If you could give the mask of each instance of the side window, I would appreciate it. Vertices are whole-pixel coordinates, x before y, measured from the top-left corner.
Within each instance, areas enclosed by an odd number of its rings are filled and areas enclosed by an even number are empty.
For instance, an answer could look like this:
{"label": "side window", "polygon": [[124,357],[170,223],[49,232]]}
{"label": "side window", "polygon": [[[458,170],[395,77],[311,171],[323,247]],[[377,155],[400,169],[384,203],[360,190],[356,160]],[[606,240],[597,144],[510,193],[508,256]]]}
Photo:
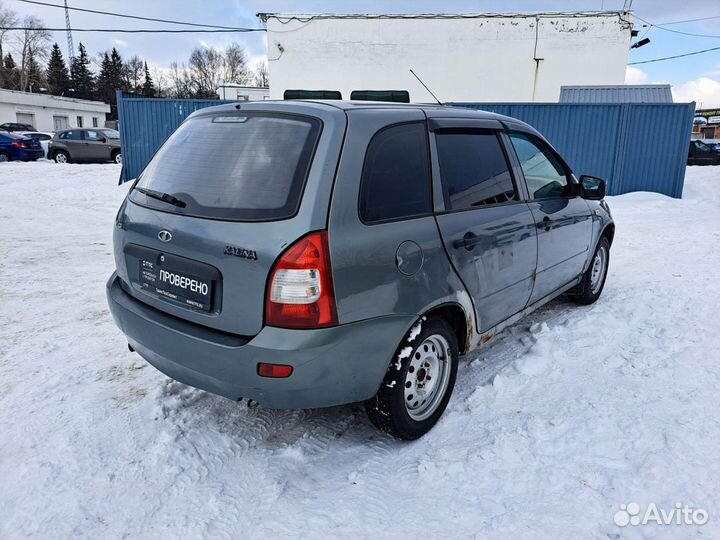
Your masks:
{"label": "side window", "polygon": [[572,196],[572,188],[569,184],[568,176],[560,163],[553,154],[543,147],[542,143],[536,140],[531,136],[520,133],[511,133],[510,137],[521,166],[528,188],[531,199],[540,199]]}
{"label": "side window", "polygon": [[516,192],[506,159],[496,133],[492,132],[463,132],[447,131],[436,134],[439,163],[446,209],[451,210],[467,209],[519,200]]}
{"label": "side window", "polygon": [[362,221],[368,223],[399,219],[432,213],[432,203],[428,140],[425,124],[420,122],[392,126],[379,131],[371,140],[367,149],[361,183],[359,202],[359,214]]}
{"label": "side window", "polygon": [[89,130],[85,132],[85,139],[91,141],[97,141],[100,139],[101,135],[97,131],[91,130]]}

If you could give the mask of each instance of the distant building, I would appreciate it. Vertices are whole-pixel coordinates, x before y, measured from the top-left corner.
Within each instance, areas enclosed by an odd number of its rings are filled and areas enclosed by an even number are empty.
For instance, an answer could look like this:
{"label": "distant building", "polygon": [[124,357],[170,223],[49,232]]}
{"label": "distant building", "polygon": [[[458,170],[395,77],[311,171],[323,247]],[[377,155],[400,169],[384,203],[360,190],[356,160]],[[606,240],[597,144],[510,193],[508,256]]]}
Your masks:
{"label": "distant building", "polygon": [[656,84],[654,85],[615,85],[593,86],[561,86],[560,103],[674,103],[670,84]]}
{"label": "distant building", "polygon": [[632,26],[630,12],[598,12],[483,14],[425,14],[421,15],[305,14],[262,13],[257,16],[266,23],[271,99],[282,99],[286,90],[339,91],[346,100],[354,90],[408,90],[412,102],[433,102],[433,97],[411,73],[411,68],[442,102],[558,102],[562,85],[623,85],[630,46]]}
{"label": "distant building", "polygon": [[218,89],[218,95],[219,99],[224,100],[253,101],[260,101],[269,99],[269,87],[245,86],[232,83],[222,83]]}
{"label": "distant building", "polygon": [[0,89],[0,124],[11,122],[23,123],[32,125],[35,129],[43,131],[58,131],[63,129],[81,127],[104,127],[106,114],[110,112],[110,105],[97,101],[84,100],[37,93],[31,93]]}
{"label": "distant building", "polygon": [[720,139],[720,109],[699,109],[695,111],[695,116],[693,122],[692,139]]}

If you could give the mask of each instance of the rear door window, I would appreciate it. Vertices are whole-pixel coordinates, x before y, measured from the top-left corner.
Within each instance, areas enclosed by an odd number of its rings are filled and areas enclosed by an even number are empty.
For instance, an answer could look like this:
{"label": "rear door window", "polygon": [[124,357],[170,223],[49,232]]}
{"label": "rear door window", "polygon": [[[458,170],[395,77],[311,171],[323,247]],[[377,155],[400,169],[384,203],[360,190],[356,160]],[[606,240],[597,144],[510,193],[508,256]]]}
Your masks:
{"label": "rear door window", "polygon": [[68,132],[61,133],[59,138],[65,140],[80,140],[82,139],[82,135],[80,131],[66,131]]}
{"label": "rear door window", "polygon": [[182,124],[162,147],[142,173],[136,187],[168,194],[185,203],[184,207],[171,205],[144,195],[135,189],[132,194],[132,201],[161,210],[199,217],[244,221],[278,220],[291,217],[297,212],[306,178],[321,129],[320,119],[296,115],[268,113],[249,113],[235,114],[228,112],[195,117]]}
{"label": "rear door window", "polygon": [[380,131],[371,139],[367,150],[360,189],[359,212],[361,220],[366,223],[372,223],[395,220],[430,214],[432,210],[432,200],[427,129],[424,122],[418,122],[391,126]]}
{"label": "rear door window", "polygon": [[503,149],[496,133],[488,131],[461,131],[450,130],[437,132],[436,141],[446,210],[462,210],[519,200]]}

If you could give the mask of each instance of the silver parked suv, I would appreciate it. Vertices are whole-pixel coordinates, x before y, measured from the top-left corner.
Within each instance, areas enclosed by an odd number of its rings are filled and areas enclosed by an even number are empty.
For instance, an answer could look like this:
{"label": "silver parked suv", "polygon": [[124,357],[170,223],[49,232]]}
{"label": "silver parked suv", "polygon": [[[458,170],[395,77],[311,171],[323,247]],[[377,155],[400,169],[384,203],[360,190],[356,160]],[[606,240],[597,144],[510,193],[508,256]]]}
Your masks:
{"label": "silver parked suv", "polygon": [[508,117],[458,108],[383,103],[299,101],[248,103],[207,108],[192,114],[168,140],[137,179],[117,215],[114,239],[116,269],[106,287],[112,316],[127,337],[130,348],[172,378],[235,400],[246,396],[269,408],[310,408],[362,401],[373,424],[399,438],[414,439],[428,431],[443,413],[453,390],[460,355],[468,353],[526,314],[565,292],[582,304],[594,303],[603,289],[614,231],[602,179],[576,176],[545,139],[528,125]]}
{"label": "silver parked suv", "polygon": [[48,147],[48,158],[58,163],[81,162],[105,162],[110,161],[120,164],[122,160],[119,131],[103,128],[77,128],[57,132],[49,142]]}

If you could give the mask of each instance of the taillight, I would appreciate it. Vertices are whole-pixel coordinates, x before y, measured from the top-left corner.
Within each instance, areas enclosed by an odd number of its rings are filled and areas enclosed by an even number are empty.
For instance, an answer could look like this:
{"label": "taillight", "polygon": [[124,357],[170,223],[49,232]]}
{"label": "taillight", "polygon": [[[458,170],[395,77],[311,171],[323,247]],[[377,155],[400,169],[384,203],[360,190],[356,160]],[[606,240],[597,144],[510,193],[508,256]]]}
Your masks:
{"label": "taillight", "polygon": [[265,321],[267,325],[279,327],[305,329],[332,326],[338,323],[332,280],[327,231],[317,231],[303,237],[282,254],[276,263],[269,280],[266,295]]}
{"label": "taillight", "polygon": [[25,143],[19,142],[14,142],[10,143],[10,146],[16,148],[26,148],[26,147]]}

